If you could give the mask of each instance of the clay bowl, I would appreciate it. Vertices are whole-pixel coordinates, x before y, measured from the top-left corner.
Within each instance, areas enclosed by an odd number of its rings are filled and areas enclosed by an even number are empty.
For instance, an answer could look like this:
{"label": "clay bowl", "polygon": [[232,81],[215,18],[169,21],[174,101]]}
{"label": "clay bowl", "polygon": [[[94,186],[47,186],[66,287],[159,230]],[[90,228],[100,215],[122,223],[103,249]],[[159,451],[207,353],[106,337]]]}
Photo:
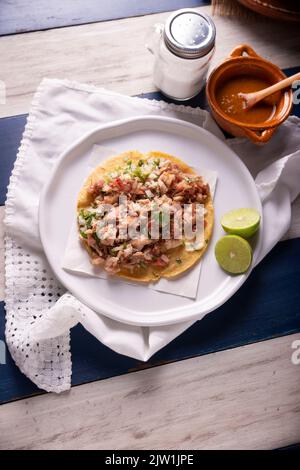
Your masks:
{"label": "clay bowl", "polygon": [[285,0],[284,2],[281,0],[266,0],[262,1],[252,0],[237,0],[246,7],[258,13],[271,18],[284,21],[300,22],[300,9],[299,0]]}
{"label": "clay bowl", "polygon": [[273,84],[287,77],[276,65],[266,60],[257,54],[250,46],[243,44],[235,48],[227,59],[212,71],[207,82],[206,91],[208,100],[213,116],[221,128],[233,136],[242,137],[246,137],[256,144],[262,144],[267,143],[279,126],[290,114],[293,103],[293,94],[291,89],[276,94],[275,100],[276,110],[272,118],[264,122],[250,123],[241,122],[226,114],[220,107],[216,98],[217,92],[222,83],[240,75],[245,75],[263,79],[271,84]]}

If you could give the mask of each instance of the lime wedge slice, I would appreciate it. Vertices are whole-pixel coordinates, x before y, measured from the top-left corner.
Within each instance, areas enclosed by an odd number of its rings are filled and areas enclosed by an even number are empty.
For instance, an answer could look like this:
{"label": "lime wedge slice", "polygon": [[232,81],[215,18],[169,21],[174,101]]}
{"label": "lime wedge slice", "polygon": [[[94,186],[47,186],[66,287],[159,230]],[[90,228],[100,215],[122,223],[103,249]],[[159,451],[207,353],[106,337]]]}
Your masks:
{"label": "lime wedge slice", "polygon": [[232,234],[240,235],[245,238],[250,238],[258,230],[260,223],[260,216],[259,212],[255,209],[249,208],[242,208],[228,211],[221,219],[221,224],[225,232]]}
{"label": "lime wedge slice", "polygon": [[239,274],[243,273],[247,271],[251,263],[252,257],[252,250],[250,245],[248,241],[236,235],[226,235],[219,239],[215,247],[215,256],[219,264],[223,269],[229,273],[234,274]]}

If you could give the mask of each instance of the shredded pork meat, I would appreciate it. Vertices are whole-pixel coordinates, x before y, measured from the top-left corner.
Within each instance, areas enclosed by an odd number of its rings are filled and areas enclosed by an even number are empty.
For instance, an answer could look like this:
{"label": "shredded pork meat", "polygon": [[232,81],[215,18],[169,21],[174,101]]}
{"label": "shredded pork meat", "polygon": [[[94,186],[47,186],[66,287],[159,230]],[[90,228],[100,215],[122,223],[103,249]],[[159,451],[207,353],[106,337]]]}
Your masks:
{"label": "shredded pork meat", "polygon": [[[92,263],[97,266],[102,266],[109,274],[114,274],[124,269],[131,271],[138,269],[144,269],[151,265],[161,268],[168,266],[169,262],[168,251],[182,245],[182,239],[174,239],[176,214],[180,218],[184,204],[204,204],[209,194],[209,187],[200,176],[183,172],[178,165],[166,159],[151,158],[146,160],[140,160],[137,164],[127,160],[122,167],[110,174],[104,179],[100,179],[88,189],[92,200],[89,207],[80,210],[78,214],[78,223],[81,239],[89,248]],[[164,209],[168,209],[171,214],[170,233],[169,239],[164,239]],[[122,216],[124,208],[120,202],[120,196],[126,196],[126,216]],[[190,217],[195,218],[195,213],[192,209]],[[155,220],[153,213],[158,215]],[[132,229],[135,235],[130,234]],[[111,205],[107,210],[106,205]]]}

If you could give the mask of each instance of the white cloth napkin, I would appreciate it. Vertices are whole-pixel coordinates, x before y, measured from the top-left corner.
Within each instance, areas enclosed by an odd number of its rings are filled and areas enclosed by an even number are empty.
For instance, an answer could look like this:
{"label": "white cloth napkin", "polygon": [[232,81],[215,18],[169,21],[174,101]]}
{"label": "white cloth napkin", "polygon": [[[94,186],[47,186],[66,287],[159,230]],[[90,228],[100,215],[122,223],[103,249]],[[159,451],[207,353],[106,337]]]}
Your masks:
{"label": "white cloth napkin", "polygon": [[[6,334],[7,345],[17,365],[36,385],[48,391],[60,392],[70,387],[71,361],[69,338],[69,329],[79,322],[99,340],[117,352],[145,361],[156,352],[189,327],[193,322],[150,328],[132,326],[117,322],[97,314],[64,291],[54,277],[43,253],[39,237],[37,216],[40,191],[56,159],[67,147],[83,134],[102,123],[138,115],[157,114],[186,120],[203,127],[222,138],[222,134],[208,113],[202,110],[119,95],[87,85],[83,85],[67,81],[45,79],[41,84],[34,99],[21,145],[10,181],[6,206],[5,224],[6,286],[6,309],[7,313]],[[290,224],[291,204],[300,191],[300,120],[292,116],[280,129],[269,144],[260,148],[242,139],[232,139],[227,142],[246,163],[256,180],[263,203],[264,231],[262,258],[286,232]]]}

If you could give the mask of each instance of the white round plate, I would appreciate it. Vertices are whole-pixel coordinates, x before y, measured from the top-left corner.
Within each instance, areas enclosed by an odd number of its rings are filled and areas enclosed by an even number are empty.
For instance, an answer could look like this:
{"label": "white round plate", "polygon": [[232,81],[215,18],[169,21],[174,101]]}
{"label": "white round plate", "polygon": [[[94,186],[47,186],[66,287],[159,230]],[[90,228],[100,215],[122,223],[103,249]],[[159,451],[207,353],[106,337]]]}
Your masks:
{"label": "white round plate", "polygon": [[[236,154],[220,140],[210,133],[195,125],[172,118],[147,116],[114,122],[106,126],[101,126],[78,141],[62,155],[52,172],[40,198],[39,221],[41,240],[50,265],[60,282],[77,298],[94,310],[111,318],[125,323],[145,326],[170,324],[199,319],[219,306],[232,296],[244,282],[249,274],[230,276],[221,270],[214,257],[214,247],[217,240],[223,233],[220,224],[220,216],[234,207],[254,207],[262,214],[261,205],[254,181],[248,170]],[[142,152],[157,150],[178,156],[191,166],[201,163],[202,168],[218,171],[217,187],[214,200],[215,214],[215,226],[208,250],[204,256],[197,298],[193,300],[187,298],[156,292],[146,286],[130,285],[116,278],[107,280],[73,274],[62,269],[61,264],[71,225],[74,219],[77,195],[83,183],[83,175],[87,174],[86,162],[95,143],[120,152],[137,149]],[[254,263],[260,251],[262,230],[259,231],[254,252]]]}

